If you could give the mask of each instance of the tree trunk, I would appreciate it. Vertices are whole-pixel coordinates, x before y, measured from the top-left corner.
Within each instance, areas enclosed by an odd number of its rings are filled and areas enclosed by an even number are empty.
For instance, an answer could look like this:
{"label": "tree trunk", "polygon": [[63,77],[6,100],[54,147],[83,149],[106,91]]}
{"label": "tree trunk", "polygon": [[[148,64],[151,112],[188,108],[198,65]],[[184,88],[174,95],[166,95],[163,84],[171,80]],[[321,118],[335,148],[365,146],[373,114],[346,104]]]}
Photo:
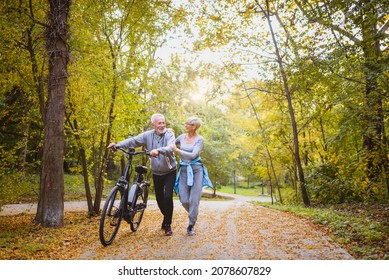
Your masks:
{"label": "tree trunk", "polygon": [[[283,204],[282,196],[278,179],[274,166],[273,161],[269,148],[268,141],[269,143],[268,138],[265,133],[263,133],[265,149],[266,149],[267,157],[270,163],[270,167],[273,174],[276,186],[278,191],[279,199],[280,203]],[[257,113],[257,111],[251,99],[249,94],[248,94],[246,86],[245,87],[246,95],[249,100],[251,106],[253,110],[258,124],[261,131],[263,131],[263,127],[259,118],[259,116]]]}
{"label": "tree trunk", "polygon": [[[92,197],[90,189],[89,178],[88,165],[87,161],[86,152],[82,143],[81,138],[79,134],[78,124],[77,119],[73,119],[73,124],[70,120],[70,114],[67,118],[67,122],[69,126],[72,130],[77,143],[78,143],[79,149],[79,153],[81,158],[82,168],[82,172],[84,180],[84,184],[86,197],[88,207],[88,211],[90,214],[94,212],[93,209],[93,204]],[[70,103],[69,106],[70,110],[74,109],[73,108],[72,103]]]}
{"label": "tree trunk", "polygon": [[[381,180],[382,172],[382,168],[386,161],[386,155],[384,152],[383,140],[384,120],[381,94],[378,89],[378,77],[382,75],[382,70],[379,61],[379,57],[381,57],[380,42],[377,38],[377,13],[371,5],[366,5],[364,14],[369,16],[364,17],[364,22],[361,24],[362,28],[362,47],[365,61],[363,69],[366,83],[365,92],[365,99],[366,105],[364,117],[364,126],[363,146],[366,151],[367,161],[367,174],[369,181],[367,192],[368,196],[372,195],[373,189],[384,183],[385,185],[387,180]],[[387,176],[385,171],[384,175]]]}
{"label": "tree trunk", "polygon": [[270,188],[271,204],[274,204],[273,190],[274,190],[272,182],[272,176],[270,171],[269,162],[268,164],[268,159],[266,159],[267,174],[268,174]]}
{"label": "tree trunk", "polygon": [[110,143],[111,139],[112,127],[114,119],[114,113],[115,101],[118,89],[117,82],[118,77],[117,72],[117,55],[114,51],[115,47],[111,46],[112,68],[114,75],[113,85],[111,97],[111,101],[110,105],[108,118],[109,118],[105,143],[102,139],[100,146],[100,151],[102,150],[104,151],[99,153],[102,154],[101,161],[98,169],[97,176],[95,180],[95,189],[96,189],[94,205],[94,212],[98,214],[100,211],[100,205],[102,200],[102,196],[104,185],[104,178],[108,161],[109,152],[106,146]]}
{"label": "tree trunk", "polygon": [[[289,88],[287,76],[284,68],[282,58],[279,52],[278,45],[276,40],[271,22],[269,11],[269,4],[268,0],[266,2],[267,7],[266,11],[261,8],[267,20],[275,49],[277,60],[279,67],[287,101],[292,125],[293,138],[294,150],[294,157],[297,167],[300,185],[303,201],[306,206],[310,206],[310,202],[306,188],[306,184],[301,160],[300,156],[300,152],[298,132],[296,120],[295,118],[290,89]],[[258,1],[255,2],[261,7]]]}
{"label": "tree trunk", "polygon": [[[108,152],[106,148],[104,148],[108,145],[103,142],[101,142],[101,148],[104,149],[102,159],[101,157],[101,162],[98,169],[97,177],[95,180],[95,190],[96,188],[94,203],[94,213],[99,214],[100,212],[100,205],[102,200],[102,196],[104,185],[104,176],[107,163],[108,156]],[[107,136],[107,139],[111,137]]]}
{"label": "tree trunk", "polygon": [[81,157],[83,174],[85,191],[87,202],[88,207],[88,211],[89,213],[93,213],[94,212],[93,205],[92,197],[90,189],[88,172],[86,154],[85,149],[82,147],[80,147],[80,155]]}
{"label": "tree trunk", "polygon": [[62,227],[64,222],[64,175],[63,168],[64,146],[64,127],[65,105],[65,93],[67,78],[67,67],[69,59],[69,53],[67,44],[68,30],[67,20],[69,15],[70,0],[49,0],[50,8],[48,15],[49,22],[46,31],[47,49],[49,60],[48,97],[45,115],[43,151],[41,177],[38,206],[35,218],[35,222],[45,227]]}
{"label": "tree trunk", "polygon": [[[30,54],[30,56],[32,71],[34,82],[38,96],[39,102],[39,109],[42,121],[44,123],[45,113],[44,89],[44,84],[42,74],[43,73],[39,73],[38,66],[34,44],[36,44],[33,40],[31,33],[34,26],[33,24],[30,29],[28,29],[26,33],[27,33],[28,39],[27,49]],[[31,13],[32,17],[33,17],[32,11]]]}
{"label": "tree trunk", "polygon": [[21,148],[19,159],[19,164],[22,178],[25,178],[26,172],[26,161],[28,150],[28,145],[30,134],[30,119],[29,121],[30,113],[30,109],[28,109],[26,118],[23,121],[23,138],[22,143],[23,141],[23,145]]}
{"label": "tree trunk", "polygon": [[383,126],[383,132],[382,130],[383,138],[383,161],[384,159],[383,167],[385,174],[385,181],[387,189],[387,195],[389,198],[389,160],[387,156],[386,156],[388,153],[388,140],[386,136],[385,126]]}
{"label": "tree trunk", "polygon": [[102,200],[102,196],[104,185],[104,177],[108,160],[109,152],[106,146],[110,143],[111,139],[111,134],[112,126],[114,118],[114,108],[116,95],[117,91],[116,82],[114,82],[114,86],[113,90],[109,113],[109,122],[107,130],[106,140],[105,143],[102,140],[101,143],[100,148],[103,149],[101,161],[95,181],[95,187],[96,189],[94,205],[94,211],[97,215],[100,211],[100,205]]}

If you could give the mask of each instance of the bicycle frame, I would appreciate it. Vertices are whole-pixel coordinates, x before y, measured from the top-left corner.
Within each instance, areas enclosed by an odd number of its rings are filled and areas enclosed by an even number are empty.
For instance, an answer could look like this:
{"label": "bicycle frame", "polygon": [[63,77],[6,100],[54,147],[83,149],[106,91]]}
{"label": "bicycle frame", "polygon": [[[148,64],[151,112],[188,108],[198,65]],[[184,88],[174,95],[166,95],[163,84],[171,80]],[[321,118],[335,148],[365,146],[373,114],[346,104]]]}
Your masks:
{"label": "bicycle frame", "polygon": [[[129,156],[129,158],[124,170],[123,174],[117,183],[123,184],[123,188],[124,194],[121,201],[121,208],[123,209],[124,219],[129,223],[128,217],[131,211],[135,211],[137,210],[132,208],[135,206],[137,197],[138,197],[137,193],[140,187],[143,193],[142,181],[145,179],[143,174],[147,172],[147,169],[139,168],[142,166],[135,166],[135,170],[137,174],[135,181],[131,185],[129,184],[131,175],[132,160],[134,155],[143,154],[148,154],[148,152],[146,151],[135,152],[135,149],[129,149],[129,151],[119,148],[123,152]],[[146,182],[148,185],[149,186],[148,182]]]}
{"label": "bicycle frame", "polygon": [[144,174],[147,173],[147,167],[138,164],[135,168],[137,175],[134,182],[129,186],[131,171],[133,156],[141,154],[149,155],[149,151],[143,151],[135,152],[135,149],[126,150],[119,148],[123,153],[128,154],[128,161],[122,175],[117,182],[108,195],[103,208],[100,220],[100,225],[99,232],[101,243],[106,246],[112,243],[120,226],[122,219],[129,223],[132,231],[136,231],[140,224],[147,205],[149,182],[144,181]]}
{"label": "bicycle frame", "polygon": [[137,176],[135,182],[131,185],[131,189],[130,187],[128,193],[127,202],[128,204],[132,203],[133,206],[135,202],[134,199],[136,198],[138,189],[143,187],[142,184],[141,184],[144,179],[144,173],[147,172],[147,169],[143,170],[142,166],[136,166],[135,170],[137,174]]}

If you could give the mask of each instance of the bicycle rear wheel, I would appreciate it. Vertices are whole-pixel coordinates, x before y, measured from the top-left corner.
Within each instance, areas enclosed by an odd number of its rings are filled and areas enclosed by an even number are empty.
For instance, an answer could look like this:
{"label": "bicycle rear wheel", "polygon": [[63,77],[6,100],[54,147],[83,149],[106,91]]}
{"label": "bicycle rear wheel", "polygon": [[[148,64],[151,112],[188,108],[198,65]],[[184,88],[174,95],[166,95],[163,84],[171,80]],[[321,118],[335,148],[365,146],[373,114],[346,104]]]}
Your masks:
{"label": "bicycle rear wheel", "polygon": [[123,194],[123,188],[120,186],[115,186],[111,191],[108,196],[103,207],[103,209],[100,220],[99,235],[101,243],[105,246],[110,245],[113,241],[117,233],[120,226],[123,214],[123,209],[121,206],[121,202]]}
{"label": "bicycle rear wheel", "polygon": [[139,227],[143,217],[144,212],[146,208],[148,199],[148,190],[149,184],[145,183],[141,185],[141,191],[140,189],[138,194],[137,192],[137,197],[135,200],[134,205],[135,205],[132,210],[130,221],[130,227],[133,232],[137,231]]}

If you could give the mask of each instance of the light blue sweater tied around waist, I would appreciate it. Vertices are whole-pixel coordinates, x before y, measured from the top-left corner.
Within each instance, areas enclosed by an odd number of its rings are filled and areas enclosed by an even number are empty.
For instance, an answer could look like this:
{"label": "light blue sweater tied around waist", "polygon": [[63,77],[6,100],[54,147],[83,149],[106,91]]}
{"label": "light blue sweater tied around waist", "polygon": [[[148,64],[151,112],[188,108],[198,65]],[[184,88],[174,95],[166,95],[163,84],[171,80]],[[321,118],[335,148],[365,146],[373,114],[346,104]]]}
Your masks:
{"label": "light blue sweater tied around waist", "polygon": [[179,168],[175,183],[174,189],[176,194],[179,194],[179,189],[180,173],[182,166],[186,166],[187,168],[187,185],[192,187],[193,183],[193,172],[192,165],[202,165],[203,173],[203,178],[202,182],[203,188],[207,187],[214,188],[212,183],[209,177],[207,169],[203,163],[201,161],[200,157],[198,157],[192,161],[188,163],[186,162],[180,161],[180,168]]}

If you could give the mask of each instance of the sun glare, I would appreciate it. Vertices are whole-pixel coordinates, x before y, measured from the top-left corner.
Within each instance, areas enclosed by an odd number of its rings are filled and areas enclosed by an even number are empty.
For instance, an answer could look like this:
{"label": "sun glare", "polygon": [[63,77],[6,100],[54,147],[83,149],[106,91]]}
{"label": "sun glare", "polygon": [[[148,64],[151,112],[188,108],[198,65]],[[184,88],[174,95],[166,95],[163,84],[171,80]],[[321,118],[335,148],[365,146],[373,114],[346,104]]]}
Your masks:
{"label": "sun glare", "polygon": [[196,82],[197,86],[197,90],[191,95],[191,99],[194,101],[199,101],[205,98],[208,92],[209,93],[212,89],[212,81],[208,79],[198,78],[197,78]]}

